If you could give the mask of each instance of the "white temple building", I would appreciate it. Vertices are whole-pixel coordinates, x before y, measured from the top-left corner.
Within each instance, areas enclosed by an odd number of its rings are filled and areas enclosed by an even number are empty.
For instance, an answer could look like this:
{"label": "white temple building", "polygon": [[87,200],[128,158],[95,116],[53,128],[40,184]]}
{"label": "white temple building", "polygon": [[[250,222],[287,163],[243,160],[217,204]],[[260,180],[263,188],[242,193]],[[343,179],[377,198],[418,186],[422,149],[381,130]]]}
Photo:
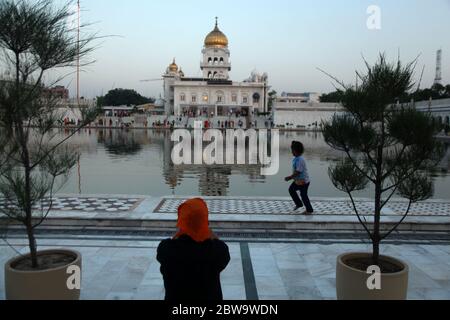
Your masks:
{"label": "white temple building", "polygon": [[183,115],[192,116],[229,116],[235,114],[239,114],[243,116],[248,116],[259,113],[264,113],[268,111],[268,74],[260,74],[253,72],[249,78],[241,82],[235,82],[230,79],[229,73],[231,69],[229,43],[225,34],[219,30],[217,18],[215,28],[205,38],[202,53],[203,57],[200,67],[203,76],[199,78],[185,76],[181,68],[179,68],[174,59],[163,76],[164,82],[164,107],[166,115],[172,115],[179,116]]}

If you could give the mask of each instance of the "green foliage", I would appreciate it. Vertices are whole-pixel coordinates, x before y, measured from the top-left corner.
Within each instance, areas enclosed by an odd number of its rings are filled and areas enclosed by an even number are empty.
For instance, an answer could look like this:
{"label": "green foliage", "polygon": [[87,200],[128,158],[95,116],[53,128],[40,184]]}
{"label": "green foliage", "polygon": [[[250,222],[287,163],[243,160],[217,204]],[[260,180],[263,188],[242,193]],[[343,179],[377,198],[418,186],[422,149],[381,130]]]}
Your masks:
{"label": "green foliage", "polygon": [[320,96],[320,102],[327,103],[340,103],[342,100],[342,93],[344,93],[340,90],[336,90],[338,91],[331,92],[327,94],[324,94]]}
{"label": "green foliage", "polygon": [[[399,101],[402,103],[408,103],[412,101],[426,101],[430,99],[436,100],[441,99],[446,99],[450,98],[450,84],[443,86],[439,84],[436,84],[429,88],[419,89],[412,92],[406,92],[399,97]],[[338,91],[331,92],[327,94],[323,94],[320,98],[320,102],[339,103],[342,101],[342,90],[336,90]]]}
{"label": "green foliage", "polygon": [[[413,86],[412,77],[414,70],[414,62],[403,66],[400,61],[388,63],[382,54],[374,66],[367,65],[367,70],[365,74],[358,73],[361,85],[344,87],[340,94],[340,100],[345,110],[344,114],[334,116],[332,120],[322,124],[326,144],[347,154],[346,160],[329,169],[330,178],[336,188],[349,194],[353,203],[353,192],[364,189],[370,182],[374,187],[374,220],[372,230],[362,219],[355,204],[355,211],[373,243],[373,260],[378,263],[379,251],[379,243],[396,229],[408,214],[412,203],[428,199],[433,196],[432,170],[443,155],[443,146],[434,138],[438,131],[431,115],[417,111],[410,106],[398,105],[399,97],[405,96]],[[409,200],[409,205],[403,218],[388,232],[383,235],[381,225],[381,211],[395,193]]]}
{"label": "green foliage", "polygon": [[271,110],[273,108],[274,102],[277,96],[277,91],[273,90],[271,90],[268,94],[269,98],[268,99],[268,109]]}
{"label": "green foliage", "polygon": [[114,89],[109,91],[106,95],[98,99],[100,106],[120,106],[124,105],[129,106],[135,105],[133,106],[149,103],[153,103],[155,100],[152,98],[147,98],[142,96],[134,90],[128,89]]}
{"label": "green foliage", "polygon": [[[95,37],[90,36],[84,37],[78,41],[76,34],[68,28],[68,19],[71,15],[69,8],[70,3],[57,9],[52,0],[23,0],[19,1],[3,0],[0,4],[0,44],[2,55],[2,67],[10,72],[10,76],[0,80],[0,197],[4,197],[5,205],[0,207],[0,212],[10,219],[23,223],[27,231],[33,268],[37,268],[37,248],[34,231],[44,221],[51,209],[52,197],[58,185],[65,182],[70,171],[79,157],[78,153],[64,144],[77,131],[94,120],[99,111],[98,107],[82,109],[82,123],[72,134],[62,140],[58,140],[52,130],[62,121],[63,115],[58,112],[58,101],[53,97],[44,94],[44,88],[54,84],[44,84],[43,80],[47,71],[76,65],[79,57],[82,65],[88,64],[82,60],[92,51],[90,44]],[[42,206],[45,199],[50,199],[50,205]]]}
{"label": "green foliage", "polygon": [[409,176],[404,180],[399,183],[398,193],[405,198],[410,199],[413,203],[426,200],[433,196],[434,191],[433,182],[430,176],[426,174],[420,173],[416,173]]}
{"label": "green foliage", "polygon": [[361,190],[365,189],[368,183],[367,172],[360,172],[352,162],[348,160],[345,160],[340,162],[333,167],[329,167],[329,175],[331,180],[333,184],[337,189],[347,193]]}

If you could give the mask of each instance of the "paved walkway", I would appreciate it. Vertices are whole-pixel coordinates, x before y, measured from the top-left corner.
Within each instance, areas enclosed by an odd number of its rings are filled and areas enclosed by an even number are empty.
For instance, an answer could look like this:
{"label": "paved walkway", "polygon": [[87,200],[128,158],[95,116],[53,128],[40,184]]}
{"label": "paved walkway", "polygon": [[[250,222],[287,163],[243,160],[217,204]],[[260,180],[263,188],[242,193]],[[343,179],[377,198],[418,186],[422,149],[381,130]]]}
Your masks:
{"label": "paved walkway", "polygon": [[[253,197],[204,197],[210,209],[210,221],[212,226],[217,229],[228,230],[286,230],[290,231],[311,230],[333,230],[362,231],[362,227],[359,222],[349,199],[345,198],[311,198],[316,212],[311,216],[305,216],[293,211],[293,204],[290,198],[270,197],[259,198]],[[81,196],[71,195],[59,195],[53,199],[53,209],[43,226],[68,226],[114,228],[168,229],[175,228],[175,222],[177,218],[177,208],[188,197],[156,197],[142,196],[96,195]],[[413,205],[410,213],[398,230],[411,231],[439,231],[450,232],[450,201],[440,200],[433,200]],[[394,199],[383,209],[382,216],[383,227],[390,228],[400,220],[407,206],[407,202],[398,199]],[[356,199],[356,205],[359,211],[368,224],[372,223],[373,202],[368,199]],[[41,204],[44,209],[49,205],[47,201]],[[0,200],[0,206],[6,206],[10,205]]]}
{"label": "paved walkway", "polygon": [[[277,198],[272,199],[244,198],[237,199],[229,198],[211,198],[206,200],[211,213],[214,214],[250,214],[263,215],[267,214],[272,215],[289,215],[293,214],[293,203],[291,199]],[[312,203],[315,210],[315,215],[354,215],[354,209],[350,200],[338,198],[332,199],[328,198],[314,199]],[[440,201],[430,201],[412,205],[410,212],[410,216],[439,216],[450,217],[450,202]],[[154,211],[160,213],[176,213],[179,205],[188,198],[164,198]],[[399,200],[393,200],[383,210],[383,215],[396,216],[400,216],[404,214],[408,206],[407,202]],[[374,207],[373,201],[362,199],[356,200],[356,206],[359,212],[363,215],[373,215]]]}
{"label": "paved walkway", "polygon": [[[211,212],[210,221],[229,244],[232,260],[221,276],[225,299],[335,299],[335,260],[340,253],[352,251],[370,251],[370,245],[364,242],[365,238],[349,228],[363,232],[347,198],[313,198],[313,204],[316,209],[315,216],[303,216],[292,213],[292,203],[289,198],[205,197]],[[83,258],[83,272],[82,299],[162,299],[164,295],[163,282],[155,256],[160,239],[171,235],[175,227],[177,206],[188,197],[160,197],[100,195],[85,196],[59,195],[53,201],[54,208],[45,224],[38,229],[38,239],[39,249],[66,247],[81,251]],[[450,220],[450,201],[428,201],[414,206],[409,217],[404,221],[406,232],[401,232],[402,240],[390,242],[382,247],[383,253],[397,257],[409,263],[411,269],[409,299],[450,299],[450,248],[448,244]],[[393,200],[383,212],[383,222],[397,223],[406,205],[405,201]],[[26,240],[21,231],[9,232],[10,243],[22,253],[27,253]],[[0,266],[16,253],[0,240]],[[372,202],[366,199],[358,199],[357,206],[361,213],[367,216],[371,214]],[[4,298],[4,270],[0,268],[0,299]],[[433,237],[422,239],[421,230]],[[322,239],[334,231],[337,236]],[[156,236],[154,231],[164,231]],[[0,201],[0,205],[9,205]],[[261,228],[256,231],[250,228]]]}
{"label": "paved walkway", "polygon": [[[117,213],[136,212],[139,207],[153,213],[176,213],[179,205],[189,197],[156,197],[134,196],[130,197],[122,196],[89,196],[63,195],[52,198],[52,207],[54,212],[107,213]],[[266,197],[262,198],[252,197],[204,197],[212,214],[265,215],[293,215],[293,203],[290,198],[276,197]],[[354,215],[352,202],[347,198],[312,198],[312,202],[315,209],[315,215]],[[412,205],[409,216],[435,216],[450,217],[450,201],[440,200],[432,200]],[[404,200],[394,199],[383,209],[383,215],[394,216],[402,216],[409,204]],[[374,205],[371,199],[356,199],[356,207],[362,215],[372,215]],[[35,206],[35,210],[48,208],[50,201],[45,199],[40,206]],[[10,206],[4,200],[0,199],[0,207]]]}
{"label": "paved walkway", "polygon": [[[352,251],[370,251],[370,245],[359,243],[336,243],[328,245],[322,245],[314,243],[269,243],[247,242],[228,242],[231,255],[231,262],[221,276],[224,298],[228,300],[266,299],[335,299],[335,260],[340,253]],[[158,241],[111,239],[86,239],[83,235],[68,239],[61,240],[53,239],[42,239],[38,241],[41,249],[60,247],[72,248],[81,252],[83,259],[82,299],[139,299],[160,300],[164,297],[163,281],[159,270],[159,264],[155,258]],[[450,299],[450,245],[421,245],[405,244],[403,245],[383,245],[382,252],[405,260],[410,267],[409,299]],[[0,242],[0,266],[8,259],[16,254],[12,249]],[[27,252],[25,238],[9,239],[13,245],[23,253]],[[0,267],[0,299],[4,299],[4,270]]]}

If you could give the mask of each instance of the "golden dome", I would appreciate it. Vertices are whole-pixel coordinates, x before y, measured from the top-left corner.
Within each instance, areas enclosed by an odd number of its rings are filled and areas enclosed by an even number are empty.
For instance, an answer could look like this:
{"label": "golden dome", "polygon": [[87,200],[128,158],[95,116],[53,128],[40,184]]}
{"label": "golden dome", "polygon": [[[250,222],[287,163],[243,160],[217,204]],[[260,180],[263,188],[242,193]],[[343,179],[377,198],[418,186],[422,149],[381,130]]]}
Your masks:
{"label": "golden dome", "polygon": [[175,59],[174,57],[172,64],[169,65],[169,71],[173,72],[177,72],[178,71],[178,67],[176,63],[175,64]]}
{"label": "golden dome", "polygon": [[228,40],[226,36],[218,27],[217,17],[216,20],[216,24],[214,30],[208,34],[204,41],[205,47],[216,47],[223,48],[228,46]]}

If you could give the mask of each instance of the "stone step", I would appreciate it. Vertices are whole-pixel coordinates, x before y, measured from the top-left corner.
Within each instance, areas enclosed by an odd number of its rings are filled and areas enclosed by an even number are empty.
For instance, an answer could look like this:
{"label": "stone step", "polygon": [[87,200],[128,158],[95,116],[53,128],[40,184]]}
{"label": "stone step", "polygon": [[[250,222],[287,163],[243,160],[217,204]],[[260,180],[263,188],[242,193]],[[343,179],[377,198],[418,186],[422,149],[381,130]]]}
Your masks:
{"label": "stone step", "polygon": [[[277,217],[279,221],[263,219],[240,219],[241,215],[233,219],[228,221],[221,219],[210,218],[210,225],[213,230],[246,230],[262,232],[263,231],[273,232],[282,231],[284,232],[289,231],[293,232],[302,231],[353,231],[364,232],[363,227],[356,218],[342,219],[342,217],[323,217],[293,217],[297,219],[288,220]],[[170,219],[136,219],[102,218],[89,219],[77,218],[50,217],[43,222],[42,227],[60,227],[106,228],[117,228],[151,230],[175,230],[176,222],[175,218]],[[450,232],[450,222],[442,221],[423,221],[413,218],[404,222],[398,227],[397,231]],[[396,225],[396,220],[382,222],[382,230],[389,230]],[[372,229],[373,223],[367,223],[368,228]]]}

